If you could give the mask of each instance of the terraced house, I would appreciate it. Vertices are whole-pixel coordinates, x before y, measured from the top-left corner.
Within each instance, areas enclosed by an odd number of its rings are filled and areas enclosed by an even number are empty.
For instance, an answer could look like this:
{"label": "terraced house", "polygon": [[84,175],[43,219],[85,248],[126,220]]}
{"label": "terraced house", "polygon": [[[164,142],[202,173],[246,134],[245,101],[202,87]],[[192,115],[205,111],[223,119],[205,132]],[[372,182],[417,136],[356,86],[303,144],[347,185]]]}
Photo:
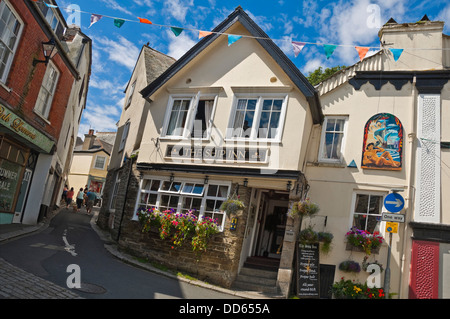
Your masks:
{"label": "terraced house", "polygon": [[[441,198],[449,186],[448,172],[440,163],[448,163],[447,148],[449,135],[444,123],[449,122],[448,52],[448,37],[442,34],[443,23],[424,20],[419,23],[399,25],[391,21],[379,31],[383,49],[313,87],[295,66],[239,6],[228,17],[177,61],[144,46],[126,91],[126,100],[113,150],[98,224],[109,230],[121,247],[137,255],[223,286],[262,292],[286,297],[293,293],[309,298],[330,298],[332,284],[348,274],[343,266],[352,261],[362,268],[377,261],[386,269],[389,255],[389,272],[381,271],[375,283],[403,298],[448,297],[448,288],[445,284],[448,273],[448,206]],[[211,238],[206,252],[200,255],[193,253],[189,245],[173,248],[155,232],[143,233],[137,211],[152,208],[177,211],[217,219],[220,232]],[[346,234],[353,226],[364,232],[378,233],[383,243],[374,251],[355,251],[348,244]],[[404,198],[404,204],[394,217],[405,217],[405,222],[397,223],[395,232],[383,215],[386,211],[384,200],[393,193]],[[302,242],[305,232],[314,235],[332,234],[331,250],[325,252],[317,240]],[[320,210],[311,216],[296,215],[298,204],[307,199],[317,204]],[[221,209],[221,203],[238,196],[246,207],[233,212]],[[431,263],[433,267],[431,284],[418,281]],[[405,49],[417,47],[417,42],[431,49],[425,60],[422,53]],[[364,283],[371,274],[364,270],[351,277]],[[399,59],[393,57],[389,48],[405,48]],[[432,197],[427,196],[426,186],[432,185]],[[229,35],[240,35],[237,41]]]}

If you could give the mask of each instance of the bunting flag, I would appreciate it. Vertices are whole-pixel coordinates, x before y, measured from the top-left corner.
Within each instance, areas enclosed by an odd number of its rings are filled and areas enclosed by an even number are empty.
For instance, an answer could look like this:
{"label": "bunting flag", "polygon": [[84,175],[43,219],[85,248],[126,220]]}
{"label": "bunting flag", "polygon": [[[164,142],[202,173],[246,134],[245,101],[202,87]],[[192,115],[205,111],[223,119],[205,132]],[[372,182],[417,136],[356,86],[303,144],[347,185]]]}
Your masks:
{"label": "bunting flag", "polygon": [[122,25],[126,22],[122,19],[116,19],[118,18],[114,19],[114,25],[119,28],[123,26]]}
{"label": "bunting flag", "polygon": [[143,18],[138,17],[140,23],[151,24],[153,23],[149,20],[144,18]]}
{"label": "bunting flag", "polygon": [[325,44],[323,45],[324,49],[327,59],[329,59],[329,58],[333,53],[337,46],[338,45],[333,45]]}
{"label": "bunting flag", "polygon": [[305,42],[300,42],[292,41],[292,43],[294,51],[295,56],[296,58],[306,44]]}
{"label": "bunting flag", "polygon": [[228,46],[232,45],[233,43],[237,41],[241,38],[243,37],[239,35],[228,35]]}
{"label": "bunting flag", "polygon": [[199,39],[207,36],[211,34],[212,34],[212,32],[206,31],[199,31]]}
{"label": "bunting flag", "polygon": [[175,27],[171,27],[172,32],[174,33],[177,38],[180,34],[181,34],[184,29],[182,28]]}
{"label": "bunting flag", "polygon": [[54,8],[58,8],[58,6],[49,4],[45,2],[44,3],[47,7]]}
{"label": "bunting flag", "polygon": [[395,61],[397,61],[402,53],[403,51],[403,49],[391,49],[393,48],[389,49],[393,55]]}
{"label": "bunting flag", "polygon": [[95,14],[91,14],[90,22],[90,26],[87,28],[89,28],[95,23],[99,21],[103,16],[101,15]]}
{"label": "bunting flag", "polygon": [[359,55],[360,59],[360,61],[362,61],[366,55],[369,49],[369,47],[363,47],[355,46],[355,48],[357,51]]}

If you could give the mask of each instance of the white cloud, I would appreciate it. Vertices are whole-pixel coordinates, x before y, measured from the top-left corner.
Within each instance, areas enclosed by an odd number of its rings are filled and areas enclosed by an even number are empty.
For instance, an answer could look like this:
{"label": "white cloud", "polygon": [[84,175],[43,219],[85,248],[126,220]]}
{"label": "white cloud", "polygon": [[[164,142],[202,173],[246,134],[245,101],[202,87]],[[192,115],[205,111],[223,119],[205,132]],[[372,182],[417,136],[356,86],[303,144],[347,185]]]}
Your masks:
{"label": "white cloud", "polygon": [[450,4],[440,12],[439,13],[436,19],[439,21],[443,21],[445,22],[444,29],[445,32],[450,32]]}
{"label": "white cloud", "polygon": [[121,109],[116,105],[106,105],[102,106],[94,105],[88,105],[83,113],[83,120],[80,124],[78,136],[83,136],[88,132],[90,128],[96,131],[113,132],[117,130],[116,124],[120,115]]}
{"label": "white cloud", "polygon": [[314,58],[316,59],[310,59],[302,69],[302,73],[306,76],[310,73],[317,69],[318,67],[322,66],[322,68],[324,68],[323,65],[324,64],[322,60],[318,58]]}
{"label": "white cloud", "polygon": [[117,42],[106,37],[95,37],[93,40],[94,44],[93,47],[95,47],[99,50],[108,55],[109,60],[119,64],[126,67],[130,70],[133,69],[140,53],[140,49],[131,42],[119,34]]}
{"label": "white cloud", "polygon": [[186,15],[190,7],[192,7],[194,3],[193,0],[186,1],[176,0],[165,0],[164,5],[165,11],[177,20],[184,23],[185,21]]}
{"label": "white cloud", "polygon": [[106,6],[106,7],[131,15],[133,15],[130,11],[118,4],[117,1],[113,0],[101,0]]}
{"label": "white cloud", "polygon": [[176,59],[178,59],[197,43],[197,41],[195,41],[188,36],[186,32],[183,31],[178,37],[175,37],[173,33],[172,32],[168,30],[167,32],[169,40],[170,41],[168,45],[168,51],[167,55],[168,55]]}

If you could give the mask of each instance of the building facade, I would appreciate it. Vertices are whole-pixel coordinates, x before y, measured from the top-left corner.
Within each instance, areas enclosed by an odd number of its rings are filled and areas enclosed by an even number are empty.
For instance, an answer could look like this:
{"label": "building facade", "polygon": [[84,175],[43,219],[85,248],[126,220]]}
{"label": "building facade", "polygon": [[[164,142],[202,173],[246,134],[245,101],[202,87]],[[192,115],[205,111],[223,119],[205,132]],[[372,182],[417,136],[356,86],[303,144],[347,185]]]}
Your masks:
{"label": "building facade", "polygon": [[[343,277],[363,283],[370,279],[398,298],[448,298],[448,260],[449,210],[443,198],[449,188],[448,153],[449,133],[444,123],[449,123],[449,73],[448,36],[442,34],[443,23],[424,20],[411,24],[398,24],[392,20],[381,29],[379,35],[383,47],[379,52],[339,72],[314,88],[263,31],[238,7],[234,12],[181,58],[144,86],[138,86],[140,95],[124,109],[113,151],[99,221],[100,226],[109,230],[120,247],[137,255],[223,286],[277,293],[286,297],[302,289],[296,286],[303,269],[309,273],[310,264],[301,264],[296,253],[303,230],[332,234],[331,251],[317,251],[316,290],[311,296],[329,299],[331,285]],[[217,219],[221,232],[210,241],[207,252],[198,257],[187,247],[173,249],[154,232],[142,233],[137,211],[152,208],[182,212],[195,211],[196,215]],[[354,227],[363,232],[379,234],[383,239],[381,247],[369,253],[352,249],[347,243],[346,234]],[[318,204],[320,211],[312,217],[292,217],[294,205],[306,198]],[[246,208],[233,214],[221,210],[219,205],[234,195],[239,196]],[[403,199],[401,209],[389,217],[391,203],[384,203],[391,196]],[[349,275],[342,265],[351,260],[363,271]],[[147,73],[140,57],[131,79]],[[376,263],[382,267],[376,275],[366,271],[365,266]],[[231,45],[223,33],[244,35]],[[400,58],[394,58],[389,48],[405,48]],[[388,218],[402,218],[405,222],[388,224]],[[269,270],[275,276],[267,278],[261,269]],[[134,91],[129,84],[126,94]]]}
{"label": "building facade", "polygon": [[[0,223],[15,223],[36,224],[58,201],[63,184],[63,172],[70,153],[65,146],[75,126],[68,123],[74,119],[67,119],[67,109],[74,110],[74,105],[70,102],[74,91],[82,86],[85,93],[87,89],[87,80],[81,85],[79,70],[83,69],[83,75],[89,76],[90,58],[85,59],[81,53],[83,67],[74,63],[71,54],[80,53],[80,47],[71,40],[65,38],[65,32],[69,29],[60,11],[40,3],[25,1],[0,1],[0,8],[2,20],[0,27],[2,45],[5,49],[2,55],[0,87],[0,128],[2,187],[0,198]],[[53,40],[56,52],[44,60],[43,45]],[[89,46],[91,42],[86,36],[82,35]],[[82,94],[82,103],[86,94]]]}

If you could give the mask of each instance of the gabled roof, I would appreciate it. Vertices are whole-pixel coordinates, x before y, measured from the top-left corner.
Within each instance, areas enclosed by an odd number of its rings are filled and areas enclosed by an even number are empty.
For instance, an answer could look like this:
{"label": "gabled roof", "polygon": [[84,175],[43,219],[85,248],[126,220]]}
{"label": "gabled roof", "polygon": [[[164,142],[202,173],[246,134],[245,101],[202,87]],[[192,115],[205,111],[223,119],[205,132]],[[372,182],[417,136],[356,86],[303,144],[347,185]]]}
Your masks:
{"label": "gabled roof", "polygon": [[308,81],[293,63],[256,23],[245,13],[242,7],[238,6],[227,18],[213,29],[211,34],[203,38],[179,59],[157,78],[141,91],[142,96],[147,99],[160,88],[179,71],[191,61],[214,41],[235,23],[240,22],[278,64],[289,77],[295,85],[305,96],[309,103],[314,123],[317,124],[322,122],[323,116],[317,91]]}

